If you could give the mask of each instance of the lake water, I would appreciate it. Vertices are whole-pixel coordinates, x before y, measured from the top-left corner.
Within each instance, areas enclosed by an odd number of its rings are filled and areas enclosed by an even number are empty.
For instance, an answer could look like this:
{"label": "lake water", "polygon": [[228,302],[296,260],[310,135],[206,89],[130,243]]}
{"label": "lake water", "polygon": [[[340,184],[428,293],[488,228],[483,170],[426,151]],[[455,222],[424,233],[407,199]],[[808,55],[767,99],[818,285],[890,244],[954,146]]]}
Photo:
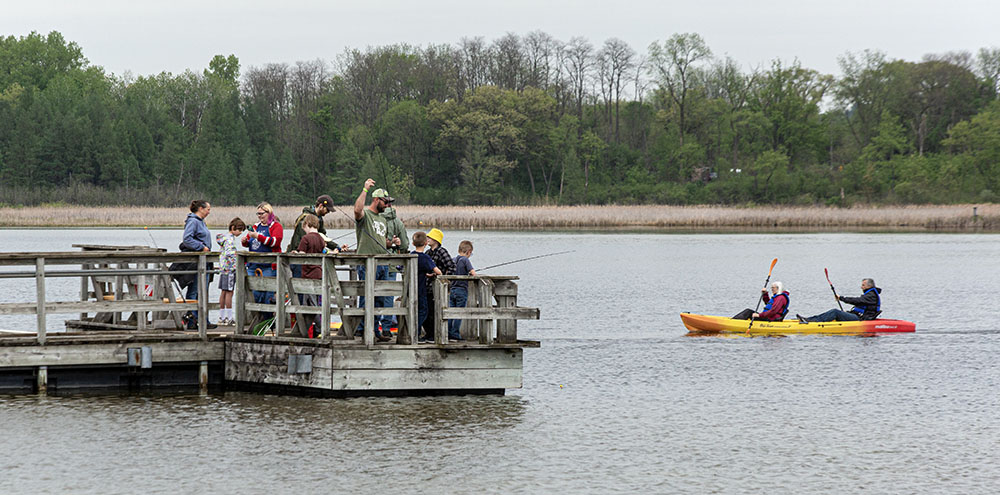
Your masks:
{"label": "lake water", "polygon": [[[524,387],[500,397],[369,398],[334,400],[233,393],[202,396],[50,397],[0,397],[0,493],[88,492],[361,493],[678,493],[990,493],[1000,484],[1000,325],[996,316],[1000,289],[1000,236],[941,234],[722,234],[445,232],[445,244],[454,254],[459,240],[474,241],[476,267],[569,249],[576,252],[505,266],[485,273],[520,275],[520,304],[541,308],[542,320],[519,323],[520,337],[542,340],[542,348],[524,351]],[[840,294],[858,295],[861,277],[872,277],[883,290],[883,316],[916,321],[916,334],[870,337],[792,336],[784,338],[688,338],[677,314],[683,311],[730,315],[754,304],[774,257],[779,258],[772,279],[784,282],[791,295],[791,313],[815,314],[836,305],[822,271],[827,267]],[[68,250],[73,243],[149,244],[147,230],[2,230],[5,251]],[[0,287],[7,303],[34,288],[31,281]],[[150,231],[158,245],[176,248],[180,231]],[[49,291],[73,300],[80,287],[74,279]],[[21,325],[7,317],[0,328]]]}

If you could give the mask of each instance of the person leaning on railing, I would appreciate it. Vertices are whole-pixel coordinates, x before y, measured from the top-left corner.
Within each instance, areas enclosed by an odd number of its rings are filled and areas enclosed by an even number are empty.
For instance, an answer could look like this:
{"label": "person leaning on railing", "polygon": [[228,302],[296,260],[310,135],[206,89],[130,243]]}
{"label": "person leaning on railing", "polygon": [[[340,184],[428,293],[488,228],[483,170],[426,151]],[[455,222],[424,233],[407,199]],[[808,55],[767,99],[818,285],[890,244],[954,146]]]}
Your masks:
{"label": "person leaning on railing", "polygon": [[[211,252],[211,234],[204,221],[211,211],[211,204],[204,200],[194,200],[189,204],[190,213],[186,217],[182,241],[178,248],[183,252]],[[185,298],[197,300],[200,296],[196,277],[191,277],[186,290]],[[198,310],[188,312],[192,316],[187,319],[187,329],[197,329]],[[205,285],[206,291],[212,278],[208,275]],[[187,269],[197,269],[197,264],[189,264]],[[207,328],[214,328],[217,326],[209,322]],[[208,263],[207,270],[213,270],[213,265]]]}
{"label": "person leaning on railing", "polygon": [[[280,253],[283,236],[283,228],[275,214],[271,205],[265,201],[257,205],[257,215],[259,222],[253,225],[242,241],[242,245],[249,248],[252,252],[270,253]],[[247,263],[248,276],[269,277],[275,277],[277,266],[273,263]],[[256,303],[275,304],[274,292],[266,291],[253,291],[254,300]]]}

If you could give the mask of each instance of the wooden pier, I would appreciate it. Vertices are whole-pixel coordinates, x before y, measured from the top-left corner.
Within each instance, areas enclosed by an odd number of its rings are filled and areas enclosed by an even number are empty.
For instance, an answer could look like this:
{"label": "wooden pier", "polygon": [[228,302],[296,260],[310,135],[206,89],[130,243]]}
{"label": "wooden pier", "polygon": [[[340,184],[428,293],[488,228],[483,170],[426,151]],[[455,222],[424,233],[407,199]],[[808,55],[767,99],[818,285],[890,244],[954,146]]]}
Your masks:
{"label": "wooden pier", "polygon": [[[0,302],[0,315],[35,314],[35,329],[0,334],[0,393],[70,393],[100,391],[119,392],[189,389],[244,389],[327,396],[465,393],[499,393],[521,386],[523,348],[538,347],[538,342],[517,339],[517,319],[538,319],[539,309],[518,307],[516,276],[440,277],[432,285],[436,303],[428,317],[438,321],[434,342],[420,342],[417,325],[417,276],[415,255],[376,256],[238,253],[238,267],[251,262],[274,266],[277,275],[265,278],[239,269],[234,297],[236,326],[208,329],[207,311],[219,308],[204,296],[193,302],[177,298],[170,275],[195,274],[200,294],[207,295],[209,264],[218,261],[218,253],[170,253],[143,247],[115,250],[81,246],[81,252],[0,253],[0,280],[35,279],[34,302]],[[81,279],[79,300],[54,302],[47,296],[46,279],[73,277]],[[447,308],[448,281],[459,278],[469,280],[469,305],[465,308]],[[371,275],[380,264],[400,267],[401,280],[358,280],[355,268],[363,265]],[[376,316],[394,315],[399,323],[395,338],[389,342],[376,341]],[[79,314],[79,319],[67,321],[67,332],[46,332],[47,316],[60,313]],[[292,277],[293,265],[320,265],[323,276],[318,280]],[[448,342],[447,319],[462,319],[463,342]],[[197,310],[197,331],[182,326],[181,314]],[[306,319],[319,314],[319,332],[310,339]],[[299,295],[320,296],[318,306],[301,305]],[[272,304],[254,301],[254,292],[275,294]],[[393,307],[374,307],[375,297],[393,297]],[[337,333],[330,328],[334,315],[343,323]],[[189,264],[191,269],[169,270],[171,264]],[[356,338],[353,330],[360,325],[364,331]],[[369,303],[359,308],[360,296]]]}

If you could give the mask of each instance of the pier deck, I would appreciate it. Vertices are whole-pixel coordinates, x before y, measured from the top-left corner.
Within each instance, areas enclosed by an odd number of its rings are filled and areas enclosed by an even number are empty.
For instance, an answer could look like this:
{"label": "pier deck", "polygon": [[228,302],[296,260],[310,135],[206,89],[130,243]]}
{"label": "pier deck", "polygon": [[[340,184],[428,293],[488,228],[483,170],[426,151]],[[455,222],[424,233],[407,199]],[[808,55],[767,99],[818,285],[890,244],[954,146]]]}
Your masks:
{"label": "pier deck", "polygon": [[[446,331],[438,331],[433,342],[419,342],[416,324],[416,274],[414,256],[296,255],[240,253],[240,264],[251,262],[274,262],[275,277],[238,276],[235,298],[237,326],[208,331],[205,316],[212,306],[205,301],[175,302],[159,293],[172,285],[167,270],[169,263],[189,263],[203,289],[214,253],[165,253],[151,250],[68,253],[1,253],[0,266],[34,266],[34,272],[0,271],[0,279],[36,279],[35,303],[0,303],[0,314],[36,314],[38,323],[34,332],[0,332],[0,393],[45,393],[114,392],[223,388],[331,396],[462,393],[503,393],[505,389],[522,387],[523,348],[539,347],[539,342],[517,340],[516,319],[538,319],[538,309],[516,306],[516,277],[460,277],[469,280],[470,306],[464,309],[435,304],[431,316],[442,330],[448,318],[462,318],[463,341],[448,342]],[[46,301],[45,276],[81,278],[81,301]],[[91,331],[45,332],[46,315],[59,312],[81,314],[76,323],[96,321],[90,314],[104,315],[97,324],[81,326]],[[401,281],[357,280],[354,266],[365,266],[371,274],[380,263],[404,267]],[[393,342],[375,342],[374,319],[379,314],[397,315],[399,330]],[[309,263],[323,266],[322,280],[292,278],[291,265]],[[346,328],[364,327],[362,336],[334,335],[329,324],[332,315],[338,315]],[[375,296],[391,296],[400,302],[392,307],[357,307],[361,295],[372,301]],[[167,324],[181,322],[180,313],[198,309],[198,330],[191,331]],[[318,315],[324,331],[316,338],[306,338],[308,315]],[[440,277],[432,289],[438,301],[447,301],[448,282],[457,277]],[[321,295],[319,307],[291,303],[301,294]],[[254,325],[274,315],[267,335],[253,335]],[[46,270],[50,264],[80,264],[80,271]],[[284,304],[268,304],[262,294],[273,291]],[[348,272],[345,281],[336,272]]]}

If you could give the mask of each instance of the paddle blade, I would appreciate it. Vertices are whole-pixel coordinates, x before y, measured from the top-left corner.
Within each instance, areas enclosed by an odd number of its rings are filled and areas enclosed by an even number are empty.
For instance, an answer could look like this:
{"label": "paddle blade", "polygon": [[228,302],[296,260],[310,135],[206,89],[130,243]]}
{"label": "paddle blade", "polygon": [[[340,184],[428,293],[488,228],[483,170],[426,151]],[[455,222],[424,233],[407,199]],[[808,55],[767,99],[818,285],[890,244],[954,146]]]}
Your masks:
{"label": "paddle blade", "polygon": [[775,259],[773,259],[770,265],[768,277],[770,277],[771,273],[772,273],[773,269],[777,262],[778,261],[776,257]]}
{"label": "paddle blade", "polygon": [[827,268],[824,268],[824,272],[829,283],[832,285],[832,282],[831,282],[829,277],[828,270]]}

